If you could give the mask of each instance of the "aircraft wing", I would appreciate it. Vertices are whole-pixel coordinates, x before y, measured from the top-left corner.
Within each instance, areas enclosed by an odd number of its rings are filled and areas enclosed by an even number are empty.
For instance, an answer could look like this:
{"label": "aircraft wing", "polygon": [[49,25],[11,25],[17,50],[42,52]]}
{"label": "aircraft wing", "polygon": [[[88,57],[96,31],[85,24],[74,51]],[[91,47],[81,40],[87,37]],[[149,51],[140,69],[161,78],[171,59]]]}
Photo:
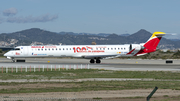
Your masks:
{"label": "aircraft wing", "polygon": [[100,59],[109,58],[114,58],[119,56],[115,55],[85,55],[81,57],[84,57],[82,58],[89,59],[96,59],[96,58]]}

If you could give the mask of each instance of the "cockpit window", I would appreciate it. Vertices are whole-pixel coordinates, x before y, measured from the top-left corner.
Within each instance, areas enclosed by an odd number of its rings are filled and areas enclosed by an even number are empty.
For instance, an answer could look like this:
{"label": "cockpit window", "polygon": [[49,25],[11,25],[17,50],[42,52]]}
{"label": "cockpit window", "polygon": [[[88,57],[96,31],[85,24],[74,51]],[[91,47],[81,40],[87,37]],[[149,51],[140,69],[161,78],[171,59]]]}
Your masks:
{"label": "cockpit window", "polygon": [[13,50],[20,50],[20,48],[16,48]]}

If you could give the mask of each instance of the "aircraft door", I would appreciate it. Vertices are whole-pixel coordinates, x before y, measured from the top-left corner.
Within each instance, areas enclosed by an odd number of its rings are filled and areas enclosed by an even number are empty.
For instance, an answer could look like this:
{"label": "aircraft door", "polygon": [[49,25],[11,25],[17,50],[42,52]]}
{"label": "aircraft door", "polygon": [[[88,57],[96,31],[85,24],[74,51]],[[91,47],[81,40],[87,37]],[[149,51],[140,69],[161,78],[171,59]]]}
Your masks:
{"label": "aircraft door", "polygon": [[132,49],[132,44],[130,44],[129,49],[130,52]]}

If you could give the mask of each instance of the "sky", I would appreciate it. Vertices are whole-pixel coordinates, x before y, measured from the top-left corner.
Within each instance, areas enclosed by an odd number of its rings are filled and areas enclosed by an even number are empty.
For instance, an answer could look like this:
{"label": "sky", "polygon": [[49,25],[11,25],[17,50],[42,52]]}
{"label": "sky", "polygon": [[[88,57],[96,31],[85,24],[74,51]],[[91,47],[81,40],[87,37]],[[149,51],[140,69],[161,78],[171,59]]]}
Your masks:
{"label": "sky", "polygon": [[[152,33],[156,31],[160,31],[164,32],[171,33],[165,37],[170,38],[180,38],[180,0],[1,0],[0,7],[0,33],[9,33],[23,30],[33,28],[38,28],[54,32],[60,32],[64,31],[67,32],[84,33],[82,32],[88,33],[92,33],[96,34],[101,33],[108,33],[123,34],[127,33],[132,34],[140,30],[140,29],[144,29]],[[173,35],[170,34],[173,33]]]}

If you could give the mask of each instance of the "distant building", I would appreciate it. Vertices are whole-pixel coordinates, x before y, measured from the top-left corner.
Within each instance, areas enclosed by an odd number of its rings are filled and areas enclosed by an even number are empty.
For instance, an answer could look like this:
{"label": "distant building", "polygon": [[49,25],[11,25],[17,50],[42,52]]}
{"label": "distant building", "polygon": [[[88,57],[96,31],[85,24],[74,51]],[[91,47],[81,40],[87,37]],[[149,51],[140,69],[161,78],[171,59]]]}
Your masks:
{"label": "distant building", "polygon": [[91,45],[96,45],[96,42],[92,42]]}
{"label": "distant building", "polygon": [[31,45],[43,45],[43,43],[41,42],[33,42],[29,45],[33,46]]}

